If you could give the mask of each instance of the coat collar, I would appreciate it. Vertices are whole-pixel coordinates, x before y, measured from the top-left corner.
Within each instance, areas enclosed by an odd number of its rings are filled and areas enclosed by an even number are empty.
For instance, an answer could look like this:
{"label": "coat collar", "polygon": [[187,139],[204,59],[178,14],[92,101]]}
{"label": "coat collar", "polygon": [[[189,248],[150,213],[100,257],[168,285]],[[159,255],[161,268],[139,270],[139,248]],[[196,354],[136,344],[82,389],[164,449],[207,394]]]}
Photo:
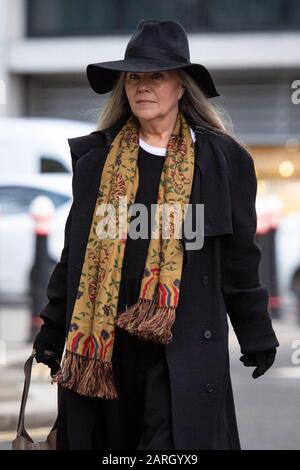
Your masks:
{"label": "coat collar", "polygon": [[[72,152],[72,153],[77,159],[84,155],[94,148],[100,148],[104,146],[108,149],[111,143],[115,137],[124,125],[130,116],[132,112],[128,112],[111,126],[107,128],[98,131],[94,131],[89,134],[79,137],[67,139]],[[195,132],[199,133],[203,133],[206,129],[205,127],[197,125],[198,124],[188,119],[187,120],[190,126]]]}
{"label": "coat collar", "polygon": [[[193,122],[188,122],[196,134],[195,149],[195,171],[190,202],[192,204],[204,204],[204,236],[215,236],[233,233],[229,170],[224,148],[224,139],[221,134],[210,130]],[[72,158],[81,161],[76,161],[76,179],[80,196],[89,207],[86,213],[87,217],[91,217],[97,198],[99,182],[109,146],[130,115],[127,115],[108,128],[100,131],[95,131],[86,136],[74,138],[68,140],[71,150]]]}

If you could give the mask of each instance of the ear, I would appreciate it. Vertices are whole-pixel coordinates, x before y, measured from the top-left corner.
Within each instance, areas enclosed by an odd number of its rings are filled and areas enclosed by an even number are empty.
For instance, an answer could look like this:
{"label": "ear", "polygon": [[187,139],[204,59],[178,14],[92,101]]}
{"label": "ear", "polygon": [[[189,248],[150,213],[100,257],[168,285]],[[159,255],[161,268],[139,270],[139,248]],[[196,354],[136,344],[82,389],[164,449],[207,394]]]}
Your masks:
{"label": "ear", "polygon": [[184,94],[186,90],[185,87],[182,86],[181,89],[181,93],[179,99],[181,99]]}

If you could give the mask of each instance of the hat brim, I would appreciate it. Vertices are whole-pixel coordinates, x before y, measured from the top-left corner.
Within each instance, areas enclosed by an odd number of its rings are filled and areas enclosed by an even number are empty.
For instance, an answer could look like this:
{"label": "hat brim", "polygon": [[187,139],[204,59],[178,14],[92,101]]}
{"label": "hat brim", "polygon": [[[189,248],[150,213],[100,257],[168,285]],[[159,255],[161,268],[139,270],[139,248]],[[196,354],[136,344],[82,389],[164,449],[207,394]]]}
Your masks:
{"label": "hat brim", "polygon": [[88,64],[86,71],[88,80],[91,87],[97,94],[104,94],[112,90],[114,83],[120,72],[124,71],[139,72],[151,72],[178,69],[184,69],[193,78],[204,93],[207,98],[221,96],[216,89],[214,82],[211,75],[204,65],[182,62],[183,63],[154,60],[149,61],[149,59],[144,60],[140,58],[136,59],[135,58],[122,60],[90,64]]}

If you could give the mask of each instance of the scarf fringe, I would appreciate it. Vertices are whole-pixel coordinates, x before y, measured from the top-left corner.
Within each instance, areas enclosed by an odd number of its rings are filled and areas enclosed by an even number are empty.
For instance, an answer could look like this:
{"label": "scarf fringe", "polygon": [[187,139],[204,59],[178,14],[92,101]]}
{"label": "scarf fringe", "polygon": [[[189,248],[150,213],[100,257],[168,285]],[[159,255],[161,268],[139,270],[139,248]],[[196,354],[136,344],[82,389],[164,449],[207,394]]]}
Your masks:
{"label": "scarf fringe", "polygon": [[64,387],[72,390],[82,395],[86,396],[113,399],[118,398],[118,393],[113,378],[112,364],[100,359],[87,358],[87,357],[66,350],[62,367],[53,377],[51,383],[59,383]]}
{"label": "scarf fringe", "polygon": [[160,306],[154,301],[147,299],[139,298],[136,304],[125,310],[119,313],[115,324],[120,328],[125,330],[131,334],[135,335],[141,339],[147,341],[164,344],[169,344],[172,339],[172,335],[171,328],[175,320],[175,316],[176,308],[171,306]]}

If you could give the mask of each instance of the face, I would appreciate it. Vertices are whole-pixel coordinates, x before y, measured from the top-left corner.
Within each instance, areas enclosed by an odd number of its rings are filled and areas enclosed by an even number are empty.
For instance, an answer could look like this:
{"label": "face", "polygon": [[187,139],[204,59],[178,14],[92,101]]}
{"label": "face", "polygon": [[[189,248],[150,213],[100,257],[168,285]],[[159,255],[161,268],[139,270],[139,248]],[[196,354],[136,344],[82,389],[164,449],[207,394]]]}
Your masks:
{"label": "face", "polygon": [[178,101],[184,93],[184,89],[181,84],[178,76],[175,70],[151,72],[126,72],[125,85],[125,90],[132,112],[141,120],[151,120],[165,117],[169,114],[177,113],[178,107]]}

